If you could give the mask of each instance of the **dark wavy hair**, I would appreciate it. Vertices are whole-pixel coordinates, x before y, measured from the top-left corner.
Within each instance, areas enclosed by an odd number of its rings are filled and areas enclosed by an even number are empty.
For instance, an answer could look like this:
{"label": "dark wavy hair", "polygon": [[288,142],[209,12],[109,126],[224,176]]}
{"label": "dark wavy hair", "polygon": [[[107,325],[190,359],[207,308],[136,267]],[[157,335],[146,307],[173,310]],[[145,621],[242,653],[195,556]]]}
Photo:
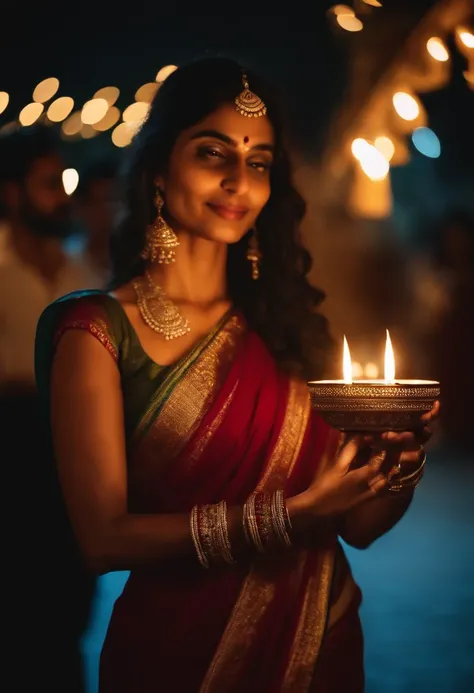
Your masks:
{"label": "dark wavy hair", "polygon": [[[284,142],[282,114],[273,88],[250,70],[245,70],[252,90],[264,100],[275,135],[275,156],[271,171],[271,196],[258,219],[259,246],[263,255],[259,281],[252,280],[246,253],[248,245],[248,234],[235,244],[229,245],[227,272],[229,294],[234,306],[242,311],[251,327],[260,335],[282,369],[306,378],[319,378],[325,372],[332,345],[326,320],[315,311],[324,298],[324,293],[308,284],[307,275],[311,267],[311,258],[301,241],[299,228],[306,211],[305,201],[292,185],[290,161]],[[242,89],[242,67],[231,59],[212,57],[194,61],[178,69],[168,77],[156,94],[145,122],[131,145],[124,172],[124,211],[113,235],[111,249],[112,275],[111,287],[116,288],[144,272],[144,261],[139,257],[144,245],[146,228],[153,220],[156,213],[153,203],[156,174],[165,172],[173,146],[181,132],[197,123],[224,103],[232,103]]]}

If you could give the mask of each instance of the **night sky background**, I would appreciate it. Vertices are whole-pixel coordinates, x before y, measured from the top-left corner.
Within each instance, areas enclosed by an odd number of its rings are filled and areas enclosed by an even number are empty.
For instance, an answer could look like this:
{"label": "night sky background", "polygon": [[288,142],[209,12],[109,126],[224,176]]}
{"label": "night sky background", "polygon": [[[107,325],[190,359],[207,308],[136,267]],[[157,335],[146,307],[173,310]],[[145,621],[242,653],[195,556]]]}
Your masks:
{"label": "night sky background", "polygon": [[[358,34],[336,30],[327,17],[327,10],[333,3],[319,0],[304,7],[302,3],[291,3],[293,14],[285,16],[261,16],[239,15],[230,7],[228,15],[186,15],[184,5],[166,6],[168,15],[161,11],[159,4],[148,5],[145,10],[132,4],[65,5],[53,2],[43,7],[10,7],[6,10],[0,47],[0,89],[9,92],[11,97],[7,111],[0,115],[0,127],[17,116],[22,107],[29,102],[35,85],[45,77],[56,76],[61,81],[58,95],[72,95],[78,108],[102,86],[115,85],[122,91],[117,105],[121,110],[134,100],[135,91],[145,82],[153,81],[160,67],[169,64],[179,64],[201,55],[220,53],[232,56],[264,73],[280,87],[288,111],[291,134],[295,151],[309,163],[318,160],[327,136],[328,127],[343,101],[348,86],[349,62],[356,41],[369,56],[365,85],[366,93],[371,89],[425,12],[436,3],[429,0],[385,0],[381,9],[362,6],[364,30]],[[455,199],[454,204],[470,206],[472,201],[466,190],[471,186],[474,155],[474,94],[467,86],[462,74],[468,65],[454,50],[451,82],[443,89],[422,96],[432,127],[441,139],[442,155],[436,162],[415,153],[410,164],[392,173],[396,202],[408,208],[419,208],[429,217],[438,215],[445,195]],[[91,160],[107,155],[120,158],[123,153],[111,144],[109,131],[93,139],[66,144],[64,152],[68,164],[80,169]]]}

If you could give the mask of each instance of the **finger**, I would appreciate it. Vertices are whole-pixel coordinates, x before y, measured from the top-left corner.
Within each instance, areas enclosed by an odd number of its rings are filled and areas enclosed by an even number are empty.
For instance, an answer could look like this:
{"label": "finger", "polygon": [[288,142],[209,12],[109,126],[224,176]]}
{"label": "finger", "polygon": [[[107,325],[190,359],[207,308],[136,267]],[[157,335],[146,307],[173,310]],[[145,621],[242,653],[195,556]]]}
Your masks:
{"label": "finger", "polygon": [[382,443],[386,446],[387,444],[391,446],[401,446],[409,444],[413,444],[416,439],[416,434],[411,431],[405,431],[399,432],[389,431],[384,433],[383,433],[381,437]]}
{"label": "finger", "polygon": [[360,468],[348,472],[348,476],[357,488],[362,492],[366,490],[369,484],[375,478],[380,475],[380,466],[372,465],[367,464]]}
{"label": "finger", "polygon": [[420,465],[421,461],[421,457],[420,450],[415,451],[406,451],[401,454],[400,459],[400,463],[404,464],[412,464],[416,466]]}
{"label": "finger", "polygon": [[369,434],[363,436],[363,444],[366,446],[373,448],[381,448],[382,446],[382,438],[381,434]]}
{"label": "finger", "polygon": [[427,426],[424,426],[419,433],[417,437],[417,442],[421,446],[422,446],[428,442],[431,438],[433,434],[432,430]]}
{"label": "finger", "polygon": [[336,458],[336,465],[340,471],[346,473],[355,457],[360,450],[362,445],[362,436],[354,436],[344,442]]}
{"label": "finger", "polygon": [[382,450],[376,454],[372,454],[369,460],[368,464],[372,469],[373,471],[378,472],[381,468],[386,460],[387,454],[385,450]]}
{"label": "finger", "polygon": [[382,435],[383,444],[386,449],[392,447],[404,450],[414,450],[418,449],[429,441],[432,436],[432,431],[426,426],[415,432],[406,431],[398,433],[394,432],[387,432]]}
{"label": "finger", "polygon": [[432,409],[421,416],[421,421],[424,423],[428,423],[438,418],[440,410],[440,406],[441,406],[439,401],[436,401]]}
{"label": "finger", "polygon": [[388,484],[387,478],[381,474],[377,474],[369,483],[365,483],[360,489],[360,493],[354,501],[354,505],[358,505],[364,502],[375,498],[383,489],[387,488]]}
{"label": "finger", "polygon": [[361,502],[371,499],[377,496],[382,491],[387,488],[389,482],[385,476],[379,474],[372,480],[367,489],[362,495],[360,499]]}

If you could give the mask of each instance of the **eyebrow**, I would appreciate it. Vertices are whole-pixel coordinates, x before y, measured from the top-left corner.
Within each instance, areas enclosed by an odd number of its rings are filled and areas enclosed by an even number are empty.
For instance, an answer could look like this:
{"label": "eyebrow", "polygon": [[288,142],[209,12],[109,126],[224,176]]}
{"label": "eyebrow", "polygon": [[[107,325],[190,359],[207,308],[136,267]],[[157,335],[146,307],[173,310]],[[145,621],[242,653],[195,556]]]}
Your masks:
{"label": "eyebrow", "polygon": [[[197,132],[191,137],[191,140],[207,137],[211,137],[219,140],[231,146],[236,147],[238,146],[238,142],[226,135],[216,130],[210,129]],[[274,146],[269,143],[261,143],[263,144],[258,144],[250,148],[251,150],[274,152]]]}

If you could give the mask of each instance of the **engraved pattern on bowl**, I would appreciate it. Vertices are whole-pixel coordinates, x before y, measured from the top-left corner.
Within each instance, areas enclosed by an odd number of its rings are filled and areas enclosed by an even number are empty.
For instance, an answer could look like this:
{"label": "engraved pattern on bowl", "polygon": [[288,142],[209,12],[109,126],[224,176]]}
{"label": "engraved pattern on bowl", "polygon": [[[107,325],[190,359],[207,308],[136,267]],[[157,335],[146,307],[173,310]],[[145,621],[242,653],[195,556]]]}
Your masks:
{"label": "engraved pattern on bowl", "polygon": [[430,410],[440,395],[440,383],[430,382],[417,384],[401,383],[391,386],[368,384],[347,385],[340,383],[308,382],[312,406],[330,426],[342,431],[359,432],[372,432],[412,430],[421,426],[420,417]]}

